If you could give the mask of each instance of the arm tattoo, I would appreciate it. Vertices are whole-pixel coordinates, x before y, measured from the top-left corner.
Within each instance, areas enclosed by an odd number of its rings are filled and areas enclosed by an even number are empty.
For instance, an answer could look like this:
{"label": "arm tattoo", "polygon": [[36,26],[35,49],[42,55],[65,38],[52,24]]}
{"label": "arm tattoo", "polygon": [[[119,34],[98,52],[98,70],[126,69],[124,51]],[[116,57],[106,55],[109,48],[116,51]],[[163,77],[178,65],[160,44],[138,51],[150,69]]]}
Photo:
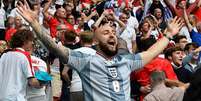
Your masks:
{"label": "arm tattoo", "polygon": [[67,63],[68,60],[69,50],[68,48],[62,47],[56,44],[48,34],[43,30],[42,29],[40,25],[37,21],[33,21],[32,23],[31,21],[31,25],[36,33],[37,38],[39,38],[39,39],[46,47],[50,52],[54,53],[62,60],[63,60],[64,63]]}

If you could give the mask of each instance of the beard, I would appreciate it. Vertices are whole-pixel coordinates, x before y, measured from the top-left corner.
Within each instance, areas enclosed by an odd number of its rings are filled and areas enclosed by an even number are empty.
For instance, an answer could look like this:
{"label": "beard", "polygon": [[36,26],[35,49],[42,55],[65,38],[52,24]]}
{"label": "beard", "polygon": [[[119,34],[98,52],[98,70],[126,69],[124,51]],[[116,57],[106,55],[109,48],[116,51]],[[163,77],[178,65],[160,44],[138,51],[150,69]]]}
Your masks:
{"label": "beard", "polygon": [[106,55],[110,57],[111,57],[116,55],[118,51],[118,47],[116,45],[116,49],[114,51],[109,49],[106,44],[100,42],[99,45],[98,45],[100,50]]}

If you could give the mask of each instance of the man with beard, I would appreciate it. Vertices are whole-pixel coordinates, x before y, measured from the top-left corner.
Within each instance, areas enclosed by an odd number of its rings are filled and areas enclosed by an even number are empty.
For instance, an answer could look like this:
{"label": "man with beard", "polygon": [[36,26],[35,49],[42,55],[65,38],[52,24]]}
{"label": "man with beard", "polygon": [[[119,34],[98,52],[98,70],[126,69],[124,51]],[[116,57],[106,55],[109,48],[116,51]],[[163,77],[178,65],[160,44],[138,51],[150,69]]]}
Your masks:
{"label": "man with beard", "polygon": [[161,38],[159,41],[146,51],[135,55],[130,54],[120,55],[117,54],[117,38],[115,29],[111,25],[110,23],[103,23],[96,29],[95,34],[95,39],[97,46],[97,53],[94,55],[89,55],[79,52],[71,50],[67,48],[57,46],[51,38],[47,36],[47,34],[43,32],[38,22],[33,18],[32,13],[27,4],[18,5],[18,10],[23,17],[27,20],[36,32],[37,37],[46,45],[48,49],[57,55],[63,62],[68,64],[73,69],[78,72],[82,81],[84,96],[86,101],[130,101],[130,80],[129,76],[132,70],[139,69],[149,62],[160,53],[162,52],[164,48],[168,45],[170,37],[174,36],[179,30],[183,24],[182,23],[181,19],[176,18],[170,23],[166,33],[166,37]]}

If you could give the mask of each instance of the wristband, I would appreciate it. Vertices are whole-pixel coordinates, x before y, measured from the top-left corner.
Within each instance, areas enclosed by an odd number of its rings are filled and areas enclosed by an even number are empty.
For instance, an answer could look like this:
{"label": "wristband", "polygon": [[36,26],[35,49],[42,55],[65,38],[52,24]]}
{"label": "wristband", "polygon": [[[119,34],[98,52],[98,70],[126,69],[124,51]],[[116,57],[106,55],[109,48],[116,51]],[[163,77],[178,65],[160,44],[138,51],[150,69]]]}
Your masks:
{"label": "wristband", "polygon": [[169,41],[173,39],[172,37],[168,36],[166,35],[168,34],[164,34],[164,38],[165,36]]}

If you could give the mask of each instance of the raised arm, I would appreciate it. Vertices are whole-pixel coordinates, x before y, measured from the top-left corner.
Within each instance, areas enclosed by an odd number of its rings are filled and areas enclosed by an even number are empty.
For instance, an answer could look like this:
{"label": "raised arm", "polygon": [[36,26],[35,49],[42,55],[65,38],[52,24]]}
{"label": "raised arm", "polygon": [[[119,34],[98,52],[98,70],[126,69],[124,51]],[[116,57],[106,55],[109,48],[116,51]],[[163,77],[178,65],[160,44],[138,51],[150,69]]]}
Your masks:
{"label": "raised arm", "polygon": [[20,5],[17,5],[18,11],[25,20],[27,20],[33,29],[36,33],[37,38],[39,38],[39,39],[47,48],[47,49],[53,53],[55,53],[60,59],[61,57],[61,61],[62,59],[64,63],[67,63],[68,60],[69,50],[68,48],[65,48],[62,46],[57,45],[48,34],[49,33],[47,33],[43,30],[42,29],[39,23],[35,17],[33,12],[29,7],[27,3],[24,4],[24,6],[21,2]]}
{"label": "raised arm", "polygon": [[87,16],[83,13],[82,12],[82,16],[84,16],[84,21],[87,22],[94,16],[98,15],[97,11],[92,11],[94,12],[90,12],[92,13],[88,16]]}
{"label": "raised arm", "polygon": [[201,5],[201,0],[198,2],[197,8],[198,6],[198,9]]}
{"label": "raised arm", "polygon": [[166,4],[176,16],[177,12],[176,14],[176,8],[174,7],[170,1],[171,0],[164,0],[164,1]]}
{"label": "raised arm", "polygon": [[98,28],[101,22],[105,17],[108,13],[107,9],[106,11],[105,9],[104,11],[96,22],[95,21],[94,27],[97,28]]}
{"label": "raised arm", "polygon": [[169,23],[165,33],[165,37],[164,37],[159,40],[146,51],[141,53],[140,54],[144,65],[148,63],[154,58],[162,52],[163,52],[163,51],[167,46],[168,45],[170,40],[168,40],[178,33],[180,29],[183,25],[182,20],[180,18],[176,17],[175,17],[171,23]]}
{"label": "raised arm", "polygon": [[126,25],[120,20],[119,19],[114,13],[113,11],[112,14],[112,15],[115,21],[119,24],[122,29],[125,29],[126,27]]}
{"label": "raised arm", "polygon": [[188,12],[191,12],[189,13],[196,11],[200,6],[199,7],[200,0],[196,0],[193,4],[190,4],[188,8],[186,8]]}
{"label": "raised arm", "polygon": [[190,33],[193,29],[193,26],[191,25],[189,20],[188,17],[185,6],[183,9],[183,16],[187,27]]}
{"label": "raised arm", "polygon": [[45,19],[49,19],[49,16],[51,16],[48,12],[48,10],[52,2],[52,0],[46,0],[48,1],[45,5],[43,9],[43,14]]}

